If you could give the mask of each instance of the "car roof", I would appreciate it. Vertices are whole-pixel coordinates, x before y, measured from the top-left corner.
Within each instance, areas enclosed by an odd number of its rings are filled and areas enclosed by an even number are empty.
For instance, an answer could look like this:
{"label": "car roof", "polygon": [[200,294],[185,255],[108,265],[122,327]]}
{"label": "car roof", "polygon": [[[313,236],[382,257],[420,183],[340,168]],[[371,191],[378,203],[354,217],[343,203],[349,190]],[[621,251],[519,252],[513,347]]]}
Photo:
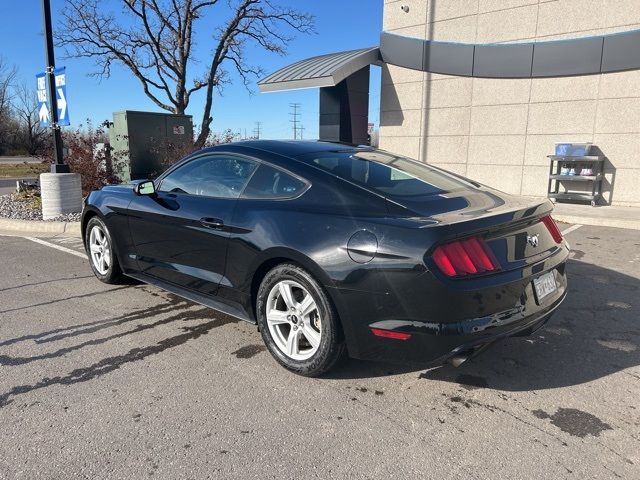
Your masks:
{"label": "car roof", "polygon": [[204,149],[200,152],[215,151],[222,148],[231,150],[237,147],[241,147],[268,152],[294,158],[306,154],[327,151],[353,151],[367,149],[371,147],[360,147],[349,144],[343,143],[320,141],[286,140],[251,140],[249,141],[234,142],[229,144],[224,144]]}

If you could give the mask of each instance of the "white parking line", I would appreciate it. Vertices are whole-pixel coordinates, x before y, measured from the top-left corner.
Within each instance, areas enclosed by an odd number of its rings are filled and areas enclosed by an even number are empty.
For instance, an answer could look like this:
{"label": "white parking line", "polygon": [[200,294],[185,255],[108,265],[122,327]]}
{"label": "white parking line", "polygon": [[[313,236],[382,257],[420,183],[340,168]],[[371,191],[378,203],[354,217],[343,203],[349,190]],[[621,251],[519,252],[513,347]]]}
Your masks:
{"label": "white parking line", "polygon": [[65,244],[67,244],[82,245],[82,241],[80,238],[72,237],[56,237],[56,241]]}
{"label": "white parking line", "polygon": [[39,238],[31,237],[22,237],[33,242],[46,246],[68,253],[74,255],[83,259],[87,259],[85,254],[56,244],[45,241]]}
{"label": "white parking line", "polygon": [[568,228],[561,232],[563,236],[566,236],[567,234],[572,232],[578,229],[584,225],[578,224],[577,224]]}

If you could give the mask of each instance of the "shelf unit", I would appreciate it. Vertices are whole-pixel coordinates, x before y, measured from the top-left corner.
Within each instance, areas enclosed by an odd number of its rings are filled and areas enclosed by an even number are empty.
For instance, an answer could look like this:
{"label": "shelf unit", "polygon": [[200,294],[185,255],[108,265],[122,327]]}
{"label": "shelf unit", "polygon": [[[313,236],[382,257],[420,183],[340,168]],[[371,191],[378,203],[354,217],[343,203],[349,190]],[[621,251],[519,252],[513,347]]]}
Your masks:
{"label": "shelf unit", "polygon": [[[557,201],[567,200],[572,201],[585,201],[590,202],[591,206],[596,206],[597,202],[602,198],[602,184],[604,177],[604,165],[605,157],[597,155],[574,156],[549,155],[550,165],[548,185],[548,198]],[[591,168],[594,174],[589,176],[577,175],[561,175],[562,164],[567,164],[580,165],[584,168]],[[568,188],[572,182],[577,183],[586,183],[591,182],[591,193],[579,192],[570,192]],[[564,191],[560,192],[561,185],[564,187]]]}

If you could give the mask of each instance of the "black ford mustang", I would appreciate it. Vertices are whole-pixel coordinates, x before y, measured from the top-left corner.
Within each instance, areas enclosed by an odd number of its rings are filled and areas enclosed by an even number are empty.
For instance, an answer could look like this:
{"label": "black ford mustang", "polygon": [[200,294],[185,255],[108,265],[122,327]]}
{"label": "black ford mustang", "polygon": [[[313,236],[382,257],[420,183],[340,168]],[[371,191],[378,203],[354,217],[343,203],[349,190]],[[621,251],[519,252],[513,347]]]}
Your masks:
{"label": "black ford mustang", "polygon": [[82,223],[86,249],[97,278],[111,284],[125,274],[226,313],[258,324],[268,349],[281,364],[298,373],[311,376],[324,373],[346,354],[356,358],[459,363],[500,337],[529,334],[545,323],[565,297],[567,285],[565,268],[569,250],[551,216],[552,204],[547,201],[526,202],[442,170],[379,150],[319,142],[254,141],[212,147],[190,155],[155,180],[108,187],[92,192],[85,201]]}

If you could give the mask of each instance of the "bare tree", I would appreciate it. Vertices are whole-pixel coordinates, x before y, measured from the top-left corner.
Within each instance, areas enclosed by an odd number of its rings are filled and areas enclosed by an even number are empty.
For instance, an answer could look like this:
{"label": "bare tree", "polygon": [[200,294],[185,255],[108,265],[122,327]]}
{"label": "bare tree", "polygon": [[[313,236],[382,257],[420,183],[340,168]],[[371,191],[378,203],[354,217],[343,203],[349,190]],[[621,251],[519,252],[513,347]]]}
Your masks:
{"label": "bare tree", "polygon": [[17,74],[17,70],[15,66],[10,66],[3,57],[0,56],[0,116],[7,115],[10,110],[10,107],[12,98],[14,82]]}
{"label": "bare tree", "polygon": [[34,156],[42,155],[48,145],[49,136],[47,130],[39,124],[38,107],[36,93],[24,83],[15,89],[15,94],[14,109],[18,122],[18,127],[16,137],[16,146],[25,149],[29,155]]}
{"label": "bare tree", "polygon": [[[221,89],[229,80],[229,70],[236,70],[246,87],[255,78],[263,73],[259,66],[249,65],[246,61],[245,49],[249,42],[269,52],[284,54],[291,39],[287,32],[312,32],[314,23],[313,16],[291,8],[281,7],[268,0],[228,0],[224,3],[217,0],[119,0],[121,11],[119,15],[105,11],[105,2],[98,0],[66,0],[66,7],[63,13],[62,28],[58,29],[57,42],[65,48],[68,56],[93,58],[98,69],[96,76],[109,77],[113,63],[119,63],[127,67],[140,82],[144,92],[158,107],[177,114],[184,114],[193,94],[201,90],[205,91],[205,101],[196,147],[203,146],[210,132],[214,88]],[[193,74],[194,65],[199,63],[194,54],[195,28],[199,25],[212,31],[213,45],[203,71]],[[203,26],[204,21],[217,27]]]}
{"label": "bare tree", "polygon": [[10,146],[11,142],[12,133],[14,129],[14,120],[12,117],[12,111],[13,89],[15,80],[17,73],[15,66],[11,66],[6,62],[4,58],[0,56],[0,153],[2,153]]}

